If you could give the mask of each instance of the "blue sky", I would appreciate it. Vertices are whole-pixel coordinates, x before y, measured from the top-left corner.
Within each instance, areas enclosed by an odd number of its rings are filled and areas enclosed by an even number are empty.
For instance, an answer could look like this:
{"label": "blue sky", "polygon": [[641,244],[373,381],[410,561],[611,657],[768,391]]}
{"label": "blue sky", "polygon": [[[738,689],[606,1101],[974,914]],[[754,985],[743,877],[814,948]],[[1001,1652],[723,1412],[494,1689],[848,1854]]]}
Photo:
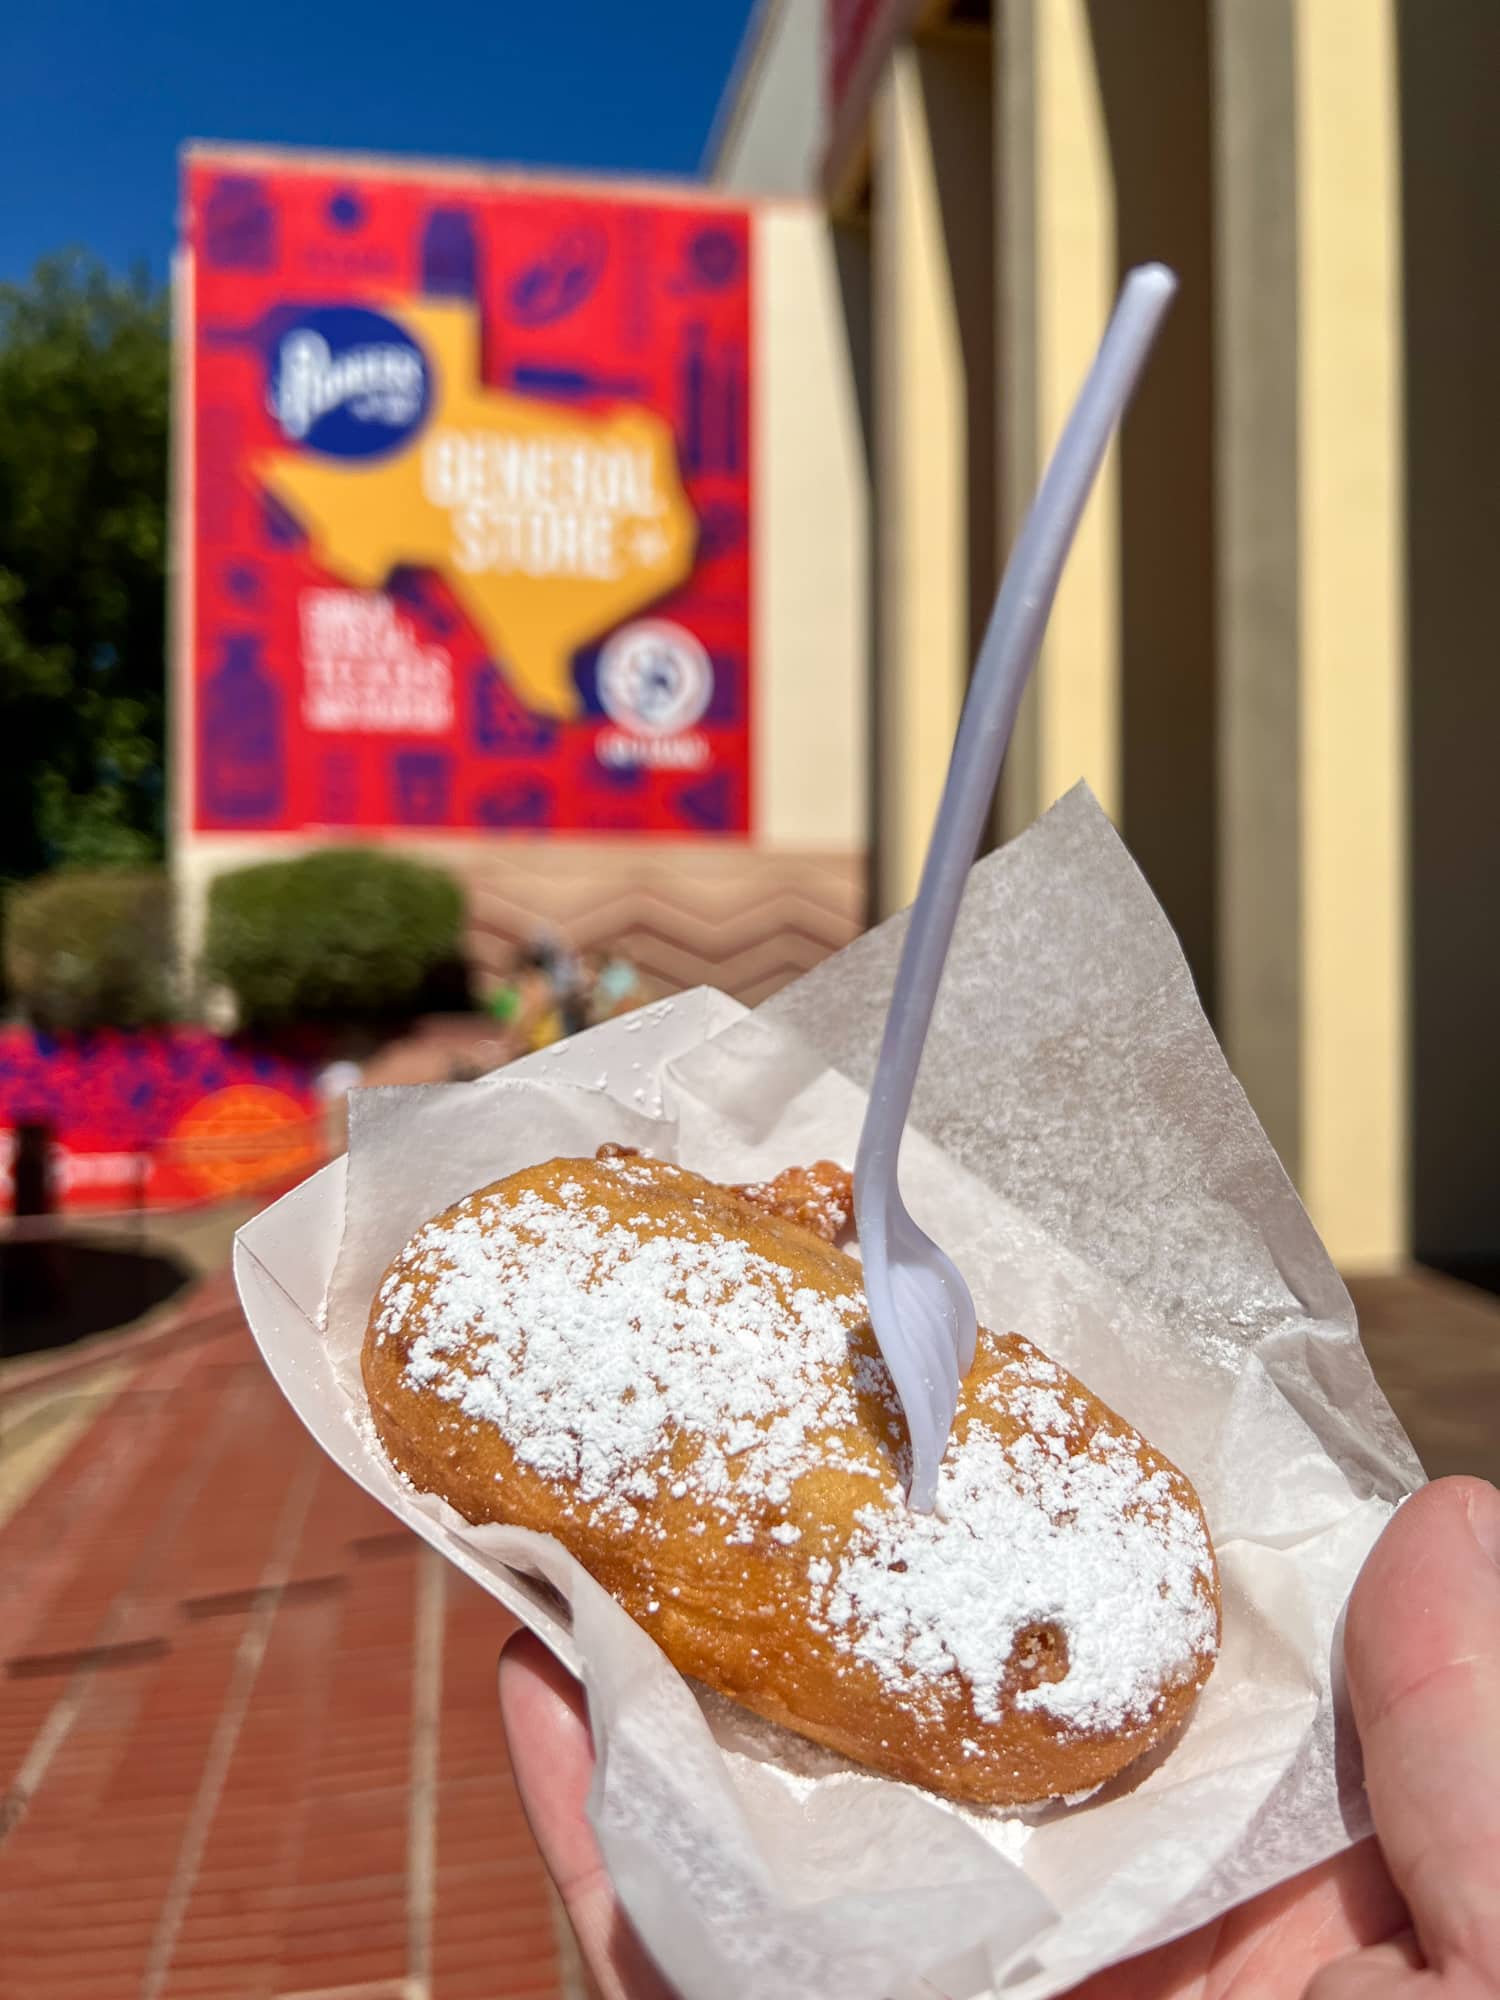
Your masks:
{"label": "blue sky", "polygon": [[88,247],[116,267],[142,256],[164,278],[172,241],[176,150],[188,138],[316,145],[544,165],[694,174],[749,11],[749,0],[274,0],[247,7],[200,0],[16,0],[7,12],[0,95],[0,280],[24,275],[41,254],[68,246]]}

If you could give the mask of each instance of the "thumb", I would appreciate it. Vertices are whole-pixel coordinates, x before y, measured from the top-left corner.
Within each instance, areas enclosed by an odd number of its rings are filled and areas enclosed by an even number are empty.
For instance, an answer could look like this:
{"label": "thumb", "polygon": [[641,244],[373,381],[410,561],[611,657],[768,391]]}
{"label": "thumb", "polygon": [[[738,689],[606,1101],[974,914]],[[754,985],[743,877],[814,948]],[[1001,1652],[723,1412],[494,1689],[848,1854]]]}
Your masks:
{"label": "thumb", "polygon": [[1407,1902],[1423,1955],[1436,1970],[1455,1962],[1500,1981],[1500,1640],[1500,1493],[1482,1480],[1452,1477],[1422,1489],[1400,1508],[1368,1559],[1351,1598],[1345,1635],[1349,1689],[1365,1760],[1366,1782],[1378,1838],[1393,1879]]}

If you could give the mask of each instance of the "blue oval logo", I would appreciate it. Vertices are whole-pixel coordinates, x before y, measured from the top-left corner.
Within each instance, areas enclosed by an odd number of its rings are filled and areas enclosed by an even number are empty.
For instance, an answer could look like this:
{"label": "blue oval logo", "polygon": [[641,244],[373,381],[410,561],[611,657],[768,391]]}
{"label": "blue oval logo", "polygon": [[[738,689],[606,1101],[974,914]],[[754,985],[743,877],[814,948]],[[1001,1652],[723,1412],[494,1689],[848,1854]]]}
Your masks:
{"label": "blue oval logo", "polygon": [[335,458],[369,458],[392,450],[405,442],[426,418],[431,403],[431,369],[419,345],[401,326],[385,316],[361,307],[339,305],[308,310],[280,335],[269,360],[268,405],[284,436],[292,443]]}

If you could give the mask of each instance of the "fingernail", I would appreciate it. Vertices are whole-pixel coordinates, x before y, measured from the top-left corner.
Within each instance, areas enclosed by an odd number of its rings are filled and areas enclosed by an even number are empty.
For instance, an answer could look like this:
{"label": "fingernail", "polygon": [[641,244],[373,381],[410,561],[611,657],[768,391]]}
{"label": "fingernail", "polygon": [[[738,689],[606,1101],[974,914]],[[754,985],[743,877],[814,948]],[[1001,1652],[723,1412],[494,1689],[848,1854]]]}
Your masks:
{"label": "fingernail", "polygon": [[1493,1565],[1500,1570],[1500,1492],[1492,1486],[1486,1485],[1475,1489],[1469,1501],[1468,1514],[1471,1530],[1477,1543]]}

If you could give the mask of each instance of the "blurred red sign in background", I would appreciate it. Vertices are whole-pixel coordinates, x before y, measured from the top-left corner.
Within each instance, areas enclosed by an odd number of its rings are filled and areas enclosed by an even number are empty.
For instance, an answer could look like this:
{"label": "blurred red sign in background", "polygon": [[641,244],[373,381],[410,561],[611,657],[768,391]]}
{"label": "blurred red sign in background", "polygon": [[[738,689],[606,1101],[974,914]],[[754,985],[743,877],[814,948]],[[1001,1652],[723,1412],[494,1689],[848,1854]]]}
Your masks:
{"label": "blurred red sign in background", "polygon": [[192,710],[188,824],[203,833],[322,829],[558,831],[734,836],[750,832],[751,580],[751,268],[748,212],[716,203],[645,199],[309,156],[193,152],[185,168],[186,273],[179,380],[191,434],[177,529],[193,578],[178,701]]}
{"label": "blurred red sign in background", "polygon": [[315,1086],[316,1060],[223,1040],[205,1031],[175,1030],[54,1035],[13,1028],[0,1031],[0,1195],[9,1206],[15,1127],[41,1125],[52,1135],[52,1198],[58,1208],[120,1209],[139,1204],[168,1206],[210,1200],[306,1173],[320,1162],[325,1148],[321,1104]]}

